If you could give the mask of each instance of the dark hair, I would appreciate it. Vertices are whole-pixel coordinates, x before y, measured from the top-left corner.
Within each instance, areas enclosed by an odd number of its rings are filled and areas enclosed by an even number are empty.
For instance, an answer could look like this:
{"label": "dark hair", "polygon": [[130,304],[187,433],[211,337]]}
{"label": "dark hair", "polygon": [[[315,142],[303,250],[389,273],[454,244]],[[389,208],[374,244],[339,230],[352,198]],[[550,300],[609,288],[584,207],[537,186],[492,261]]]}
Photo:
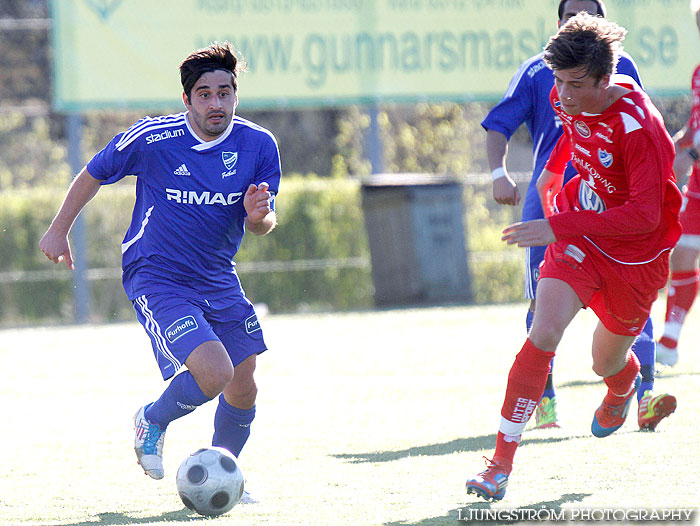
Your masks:
{"label": "dark hair", "polygon": [[239,72],[245,70],[245,64],[236,55],[236,51],[233,45],[227,41],[222,44],[215,42],[205,48],[200,49],[190,53],[179,66],[182,87],[189,100],[192,89],[200,77],[204,74],[212,71],[221,70],[229,71],[232,75],[232,82],[234,93],[237,91],[237,77]]}
{"label": "dark hair", "polygon": [[585,74],[593,77],[597,82],[601,80],[603,76],[614,73],[617,63],[618,55],[622,48],[621,42],[627,33],[626,29],[608,20],[585,13],[579,13],[562,26],[555,36],[551,37],[544,51],[543,59],[552,70],[565,70],[583,67]]}
{"label": "dark hair", "polygon": [[[602,0],[589,0],[596,4],[597,11],[595,15],[605,18],[606,16],[606,9],[605,5]],[[558,17],[560,21],[563,17],[565,5],[569,0],[560,0],[558,11]]]}

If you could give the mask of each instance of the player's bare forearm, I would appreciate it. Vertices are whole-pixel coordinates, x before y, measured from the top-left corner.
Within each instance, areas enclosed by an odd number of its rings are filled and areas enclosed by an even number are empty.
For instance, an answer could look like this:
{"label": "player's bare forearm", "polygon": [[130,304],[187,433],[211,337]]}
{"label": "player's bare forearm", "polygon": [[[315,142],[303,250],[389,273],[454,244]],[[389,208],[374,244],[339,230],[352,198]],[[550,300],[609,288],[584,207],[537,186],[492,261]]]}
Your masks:
{"label": "player's bare forearm", "polygon": [[65,260],[66,266],[72,270],[74,267],[68,239],[68,234],[77,216],[87,203],[96,195],[100,187],[100,182],[91,176],[85,167],[71,185],[57,214],[46,232],[40,241],[39,247],[46,257],[55,263]]}
{"label": "player's bare forearm", "polygon": [[557,240],[547,219],[539,219],[526,222],[520,222],[507,227],[502,231],[503,235],[501,239],[509,244],[516,244],[520,247],[539,246],[545,246]]}
{"label": "player's bare forearm", "polygon": [[68,234],[76,218],[88,202],[96,195],[100,188],[100,181],[96,179],[88,172],[86,168],[83,168],[79,175],[75,178],[71,185],[57,214],[53,220],[49,228],[54,230],[58,233]]}
{"label": "player's bare forearm", "polygon": [[261,236],[267,235],[269,233],[275,228],[277,224],[276,215],[274,211],[270,211],[264,218],[256,223],[251,220],[250,216],[246,217],[245,223],[247,230],[256,235]]}

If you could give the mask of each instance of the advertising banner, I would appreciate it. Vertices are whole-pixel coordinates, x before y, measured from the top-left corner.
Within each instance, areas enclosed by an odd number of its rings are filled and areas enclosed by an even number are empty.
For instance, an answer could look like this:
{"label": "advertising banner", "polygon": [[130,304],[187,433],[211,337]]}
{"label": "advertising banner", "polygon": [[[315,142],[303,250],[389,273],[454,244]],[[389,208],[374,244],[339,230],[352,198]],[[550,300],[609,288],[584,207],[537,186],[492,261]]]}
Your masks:
{"label": "advertising banner", "polygon": [[[540,51],[557,28],[557,0],[51,0],[54,54],[53,67],[54,108],[63,112],[115,107],[173,107],[181,93],[178,65],[190,52],[214,41],[231,41],[245,60],[248,68],[239,81],[242,108],[307,107],[329,106],[376,101],[486,101],[499,99],[521,62]],[[607,0],[608,17],[629,29],[624,47],[637,61],[646,89],[656,96],[688,94],[691,73],[700,59],[700,37],[687,0]]]}

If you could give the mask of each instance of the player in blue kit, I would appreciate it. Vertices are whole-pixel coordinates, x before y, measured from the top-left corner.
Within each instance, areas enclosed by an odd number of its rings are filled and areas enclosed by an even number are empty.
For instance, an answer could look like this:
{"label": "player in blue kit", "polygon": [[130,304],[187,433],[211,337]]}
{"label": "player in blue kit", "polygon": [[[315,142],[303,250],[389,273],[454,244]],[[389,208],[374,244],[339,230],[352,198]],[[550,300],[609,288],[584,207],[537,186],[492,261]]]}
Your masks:
{"label": "player in blue kit", "polygon": [[254,378],[257,355],[267,349],[254,308],[242,289],[233,261],[246,229],[259,236],[269,233],[276,225],[274,198],[278,191],[281,169],[277,144],[271,132],[236,115],[238,73],[243,69],[231,44],[214,44],[190,54],[180,66],[185,112],[156,118],[146,117],[118,135],[90,161],[73,182],[58,213],[40,243],[40,248],[55,264],[63,260],[70,269],[74,267],[67,235],[76,217],[103,184],[113,184],[127,175],[137,176],[136,199],[131,222],[121,247],[124,289],[152,343],[153,350],[164,380],[173,378],[159,399],[140,408],[135,417],[135,449],[139,465],[154,479],[164,478],[162,455],[164,437],[168,424],[218,395],[212,445],[224,447],[238,457],[247,440],[255,413],[257,388]]}
{"label": "player in blue kit", "polygon": [[[486,149],[493,180],[493,196],[498,204],[518,205],[521,199],[517,186],[506,170],[507,143],[520,126],[525,123],[533,143],[533,175],[528,187],[523,205],[522,222],[545,218],[543,208],[536,187],[536,182],[562,132],[562,124],[555,115],[549,100],[549,95],[554,83],[553,71],[547,67],[541,53],[523,62],[511,81],[507,91],[500,103],[493,108],[482,122],[482,126],[487,132]],[[654,383],[655,346],[652,323],[650,318],[632,348],[642,364],[642,384],[638,392],[639,408],[656,407],[665,394],[653,397],[650,392],[647,400],[643,401],[647,391],[651,391]],[[526,318],[527,331],[531,326],[534,312],[539,266],[543,260],[546,247],[526,247],[526,261],[525,294],[530,303]],[[534,414],[537,428],[558,427],[555,392],[550,371],[544,393]],[[581,11],[603,17],[607,16],[604,3],[599,0],[560,0],[558,8],[558,27]],[[623,51],[620,55],[617,67],[617,73],[629,75],[641,86],[641,82],[636,65],[630,56]],[[640,409],[639,424],[641,429],[654,429],[664,415],[652,415]],[[565,182],[572,178],[575,172],[569,163],[565,175]]]}

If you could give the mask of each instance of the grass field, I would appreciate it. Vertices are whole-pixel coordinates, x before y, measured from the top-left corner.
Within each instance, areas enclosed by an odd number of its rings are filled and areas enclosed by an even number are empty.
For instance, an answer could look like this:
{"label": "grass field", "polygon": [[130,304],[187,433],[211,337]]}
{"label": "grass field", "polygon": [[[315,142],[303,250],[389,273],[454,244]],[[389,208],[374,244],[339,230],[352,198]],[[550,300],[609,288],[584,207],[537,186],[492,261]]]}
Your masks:
{"label": "grass field", "polygon": [[[259,504],[240,506],[218,519],[204,519],[185,509],[175,491],[175,473],[181,460],[191,451],[210,443],[213,402],[169,426],[165,447],[166,478],[157,482],[143,475],[133,456],[132,415],[140,405],[157,397],[163,388],[145,333],[136,323],[93,327],[57,327],[0,331],[1,399],[5,408],[1,430],[0,524],[82,526],[172,524],[414,526],[459,525],[469,509],[549,508],[557,511],[578,508],[697,508],[700,494],[699,382],[700,378],[700,309],[693,310],[684,330],[680,363],[658,376],[657,388],[677,395],[679,409],[653,433],[638,433],[634,416],[613,436],[598,440],[590,435],[591,416],[603,397],[605,387],[591,371],[590,336],[596,320],[590,312],[581,313],[563,339],[555,366],[562,430],[526,431],[504,502],[490,505],[464,492],[465,479],[483,469],[483,455],[491,455],[509,367],[524,338],[524,309],[522,305],[415,309],[329,315],[266,316],[262,321],[270,351],[260,357],[258,415],[240,462]],[[654,319],[660,332],[664,300],[655,305]]]}

